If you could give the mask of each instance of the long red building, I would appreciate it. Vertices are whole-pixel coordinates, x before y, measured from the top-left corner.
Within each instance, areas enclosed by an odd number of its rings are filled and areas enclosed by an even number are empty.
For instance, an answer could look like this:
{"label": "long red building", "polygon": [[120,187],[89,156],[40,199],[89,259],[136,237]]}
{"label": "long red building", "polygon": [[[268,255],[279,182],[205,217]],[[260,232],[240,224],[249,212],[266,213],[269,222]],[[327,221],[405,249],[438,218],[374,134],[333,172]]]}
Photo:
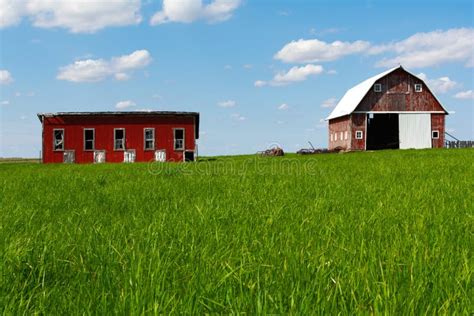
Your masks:
{"label": "long red building", "polygon": [[448,113],[423,80],[407,71],[402,66],[398,66],[368,79],[348,90],[327,119],[329,123],[329,149],[362,150],[391,149],[426,148],[440,148],[444,146],[445,126],[445,117]]}
{"label": "long red building", "polygon": [[73,112],[39,113],[38,117],[42,124],[42,163],[92,163],[115,162],[184,161],[194,161],[197,156],[197,146],[196,141],[199,137],[199,112],[145,111],[138,111],[134,112]]}

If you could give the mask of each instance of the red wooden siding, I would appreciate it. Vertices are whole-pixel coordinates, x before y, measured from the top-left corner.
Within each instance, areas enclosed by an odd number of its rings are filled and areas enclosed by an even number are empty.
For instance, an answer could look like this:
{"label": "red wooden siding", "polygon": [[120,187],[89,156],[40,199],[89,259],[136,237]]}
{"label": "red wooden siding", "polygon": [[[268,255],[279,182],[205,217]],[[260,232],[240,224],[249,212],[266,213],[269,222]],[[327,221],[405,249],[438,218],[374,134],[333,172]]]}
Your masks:
{"label": "red wooden siding", "polygon": [[[84,150],[84,128],[91,128],[95,129],[95,137],[94,150],[105,150],[106,154],[106,162],[124,162],[124,150],[114,150],[114,128],[125,128],[125,149],[135,149],[137,162],[154,161],[154,151],[161,149],[166,150],[166,157],[168,161],[183,161],[184,151],[174,150],[174,128],[183,128],[185,132],[185,150],[196,150],[195,134],[196,128],[195,116],[136,115],[128,116],[123,115],[115,116],[74,116],[63,116],[43,117],[43,162],[47,163],[54,162],[59,163],[63,162],[63,151],[53,151],[53,129],[64,129],[64,150],[75,150],[75,163],[92,163],[94,154],[93,150]],[[144,128],[155,128],[155,150],[144,150]]]}
{"label": "red wooden siding", "polygon": [[[351,150],[365,150],[366,142],[366,114],[361,114],[353,113],[351,116],[352,129],[351,138],[352,136],[351,142],[352,142],[351,146]],[[356,131],[362,131],[363,135],[362,134],[362,139],[356,139]]]}
{"label": "red wooden siding", "polygon": [[[329,125],[329,133],[328,137],[329,149],[331,150],[339,147],[345,150],[350,148],[351,139],[350,136],[351,132],[350,131],[350,116],[345,116],[343,117],[337,118],[331,121]],[[347,132],[347,140],[345,137]],[[331,134],[333,138],[331,142],[331,140]],[[340,137],[342,132],[342,138]],[[335,139],[337,134],[337,140]]]}
{"label": "red wooden siding", "polygon": [[[402,69],[398,69],[376,82],[382,84],[382,92],[375,92],[372,87],[359,104],[355,111],[438,111],[444,112],[442,106],[430,91],[427,86],[418,79]],[[422,84],[422,92],[414,92],[414,84]]]}
{"label": "red wooden siding", "polygon": [[443,114],[432,114],[431,117],[431,127],[432,131],[436,130],[440,133],[438,133],[439,137],[438,139],[432,139],[432,147],[435,148],[442,148],[444,147],[445,137],[445,115]]}

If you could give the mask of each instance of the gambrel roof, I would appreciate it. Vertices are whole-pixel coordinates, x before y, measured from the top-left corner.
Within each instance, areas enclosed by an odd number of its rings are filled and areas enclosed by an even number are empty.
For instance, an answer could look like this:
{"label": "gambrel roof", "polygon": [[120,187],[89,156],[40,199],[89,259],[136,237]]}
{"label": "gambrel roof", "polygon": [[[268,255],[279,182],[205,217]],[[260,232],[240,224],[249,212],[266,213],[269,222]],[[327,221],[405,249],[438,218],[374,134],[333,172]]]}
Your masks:
{"label": "gambrel roof", "polygon": [[[415,75],[407,71],[400,65],[372,77],[360,83],[347,91],[331,113],[325,120],[329,120],[351,114],[357,107],[369,91],[377,81],[396,70],[401,69],[405,71],[419,80],[424,83],[424,81]],[[442,105],[439,101],[438,101],[445,112],[447,113],[447,111]],[[437,99],[435,95],[432,93],[435,98]]]}

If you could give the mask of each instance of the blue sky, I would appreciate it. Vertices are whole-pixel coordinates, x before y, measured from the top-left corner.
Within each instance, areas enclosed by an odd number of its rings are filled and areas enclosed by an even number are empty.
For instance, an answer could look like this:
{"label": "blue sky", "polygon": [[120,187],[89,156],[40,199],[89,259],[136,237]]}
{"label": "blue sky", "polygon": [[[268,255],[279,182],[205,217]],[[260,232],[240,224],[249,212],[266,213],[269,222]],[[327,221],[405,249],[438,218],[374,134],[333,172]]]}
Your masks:
{"label": "blue sky", "polygon": [[461,139],[474,139],[474,86],[473,82],[474,58],[473,1],[333,1],[167,0],[163,1],[116,0],[104,1],[76,0],[51,2],[46,0],[0,0],[0,157],[38,157],[41,146],[41,126],[35,113],[64,111],[165,110],[199,111],[201,115],[200,155],[253,153],[273,143],[281,144],[286,151],[293,152],[311,142],[318,147],[327,147],[327,128],[324,119],[347,90],[356,84],[399,63],[410,71],[423,77],[446,108],[453,113],[447,119],[447,130]]}

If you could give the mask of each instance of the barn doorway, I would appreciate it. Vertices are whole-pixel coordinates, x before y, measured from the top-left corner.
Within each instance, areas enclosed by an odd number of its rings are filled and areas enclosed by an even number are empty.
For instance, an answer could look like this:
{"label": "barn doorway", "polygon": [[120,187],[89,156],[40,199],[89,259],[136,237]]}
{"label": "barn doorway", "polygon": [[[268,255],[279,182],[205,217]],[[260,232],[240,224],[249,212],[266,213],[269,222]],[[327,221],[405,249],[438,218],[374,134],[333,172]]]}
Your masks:
{"label": "barn doorway", "polygon": [[187,162],[191,162],[195,161],[194,151],[185,151],[184,157],[184,161]]}
{"label": "barn doorway", "polygon": [[399,149],[399,118],[398,114],[371,114],[373,113],[367,115],[367,150],[392,149]]}

